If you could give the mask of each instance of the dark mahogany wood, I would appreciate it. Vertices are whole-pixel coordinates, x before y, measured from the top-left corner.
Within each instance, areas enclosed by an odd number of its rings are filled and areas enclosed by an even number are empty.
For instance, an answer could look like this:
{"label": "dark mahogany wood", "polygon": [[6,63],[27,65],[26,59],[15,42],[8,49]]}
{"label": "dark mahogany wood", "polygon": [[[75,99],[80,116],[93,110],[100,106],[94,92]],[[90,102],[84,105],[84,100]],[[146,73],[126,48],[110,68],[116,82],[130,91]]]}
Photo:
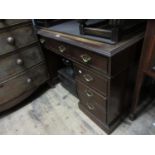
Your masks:
{"label": "dark mahogany wood", "polygon": [[40,47],[40,43],[39,43],[36,35],[33,29],[32,21],[25,19],[4,19],[0,21],[0,112],[8,109],[18,104],[23,100],[28,97],[41,85],[48,79],[48,74],[46,68],[44,64],[44,57]]}
{"label": "dark mahogany wood", "polygon": [[122,50],[126,49],[126,48],[131,46],[140,40],[144,37],[144,33],[141,33],[134,36],[133,37],[126,40],[124,40],[120,42],[115,45],[112,45],[101,42],[88,39],[79,37],[77,36],[67,34],[54,31],[51,29],[45,28],[43,28],[37,31],[38,35],[52,39],[54,39],[58,41],[63,41],[61,42],[70,43],[68,44],[83,48],[102,55],[104,56],[111,57],[117,53],[118,53]]}
{"label": "dark mahogany wood", "polygon": [[155,70],[154,72],[153,68],[155,64],[155,20],[148,20],[147,28],[145,34],[143,47],[138,70],[136,82],[134,93],[133,101],[132,105],[131,114],[130,116],[132,120],[134,120],[138,114],[143,108],[146,104],[145,102],[145,105],[140,103],[139,102],[141,90],[145,76],[149,76],[150,77],[155,78]]}
{"label": "dark mahogany wood", "polygon": [[43,28],[38,30],[38,35],[44,49],[47,62],[49,71],[51,76],[51,81],[57,77],[57,70],[63,67],[61,58],[69,59],[73,64],[74,68],[76,85],[77,87],[78,97],[80,100],[79,106],[81,110],[105,131],[108,133],[112,132],[116,127],[128,113],[131,105],[131,101],[136,72],[137,68],[136,66],[138,63],[140,51],[142,44],[143,34],[139,34],[127,40],[122,41],[115,45],[111,45],[104,43],[82,38],[69,34],[62,33],[53,31],[52,28],[48,29]]}
{"label": "dark mahogany wood", "polygon": [[82,83],[83,82],[78,81],[77,83],[77,87],[78,93],[80,100],[80,104],[81,104],[96,117],[104,123],[106,123],[106,98],[102,96]]}
{"label": "dark mahogany wood", "polygon": [[92,70],[89,70],[85,67],[83,67],[77,64],[75,64],[75,67],[76,79],[81,81],[85,84],[91,88],[95,89],[97,91],[106,96],[107,95],[108,87],[108,80],[109,79],[105,78],[104,77],[94,73]]}

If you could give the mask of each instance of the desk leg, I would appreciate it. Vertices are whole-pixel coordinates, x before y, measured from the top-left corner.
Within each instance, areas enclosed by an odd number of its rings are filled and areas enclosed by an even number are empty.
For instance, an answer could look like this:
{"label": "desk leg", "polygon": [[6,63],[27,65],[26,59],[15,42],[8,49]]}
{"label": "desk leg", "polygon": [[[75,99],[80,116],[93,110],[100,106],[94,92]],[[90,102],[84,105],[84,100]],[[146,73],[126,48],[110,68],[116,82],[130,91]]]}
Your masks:
{"label": "desk leg", "polygon": [[145,74],[144,76],[144,73],[141,71],[140,70],[137,76],[136,83],[134,91],[133,102],[131,108],[131,112],[130,116],[129,116],[131,120],[135,120],[136,119],[136,115],[138,111],[137,111],[140,95],[143,82]]}

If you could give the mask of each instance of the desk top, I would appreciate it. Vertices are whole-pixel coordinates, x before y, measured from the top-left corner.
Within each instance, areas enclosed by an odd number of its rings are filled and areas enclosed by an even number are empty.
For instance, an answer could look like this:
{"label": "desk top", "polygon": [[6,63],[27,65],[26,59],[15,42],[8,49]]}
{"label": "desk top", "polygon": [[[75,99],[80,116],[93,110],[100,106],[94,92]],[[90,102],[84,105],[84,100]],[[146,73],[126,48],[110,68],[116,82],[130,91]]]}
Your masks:
{"label": "desk top", "polygon": [[81,35],[78,28],[77,22],[65,22],[49,28],[43,28],[39,29],[37,33],[42,36],[60,41],[76,46],[89,50],[108,57],[111,57],[119,52],[132,45],[144,38],[144,33],[140,33],[131,37],[130,38],[119,42],[120,43],[112,44],[104,43],[105,39],[96,37],[93,37],[85,35]]}

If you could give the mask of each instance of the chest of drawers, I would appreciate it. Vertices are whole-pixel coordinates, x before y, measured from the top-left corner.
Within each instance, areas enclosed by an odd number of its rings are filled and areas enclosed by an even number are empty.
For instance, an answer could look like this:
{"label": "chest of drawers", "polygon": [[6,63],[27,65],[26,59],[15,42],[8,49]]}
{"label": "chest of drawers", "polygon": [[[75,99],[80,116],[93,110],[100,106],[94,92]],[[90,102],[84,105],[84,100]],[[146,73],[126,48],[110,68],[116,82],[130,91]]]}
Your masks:
{"label": "chest of drawers", "polygon": [[34,32],[31,20],[5,19],[7,20],[0,20],[0,112],[9,108],[17,104],[23,100],[27,97],[38,87],[45,82],[48,78],[48,74],[45,67],[44,58],[40,45]]}
{"label": "chest of drawers", "polygon": [[136,71],[136,66],[139,54],[141,50],[141,46],[142,42],[143,34],[138,34],[129,39],[119,43],[115,45],[111,45],[87,39],[82,38],[65,33],[52,31],[52,29],[43,28],[38,31],[38,35],[43,48],[47,50],[45,53],[47,62],[51,76],[52,80],[57,71],[60,67],[59,63],[61,63],[55,59],[58,55],[66,58],[72,61],[74,68],[77,91],[80,102],[79,101],[79,106],[82,111],[104,130],[108,133],[112,132],[116,127],[128,113],[131,104],[130,100],[132,97],[132,89],[134,84],[134,80]]}

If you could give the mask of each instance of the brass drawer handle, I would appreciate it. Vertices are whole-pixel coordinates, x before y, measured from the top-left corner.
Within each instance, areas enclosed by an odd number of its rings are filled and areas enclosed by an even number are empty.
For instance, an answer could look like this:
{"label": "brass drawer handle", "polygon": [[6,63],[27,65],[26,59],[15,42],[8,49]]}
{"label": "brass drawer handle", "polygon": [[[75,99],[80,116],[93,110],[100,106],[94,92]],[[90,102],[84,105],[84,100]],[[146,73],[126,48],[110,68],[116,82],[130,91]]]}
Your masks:
{"label": "brass drawer handle", "polygon": [[84,78],[86,82],[90,82],[93,81],[93,76],[92,78],[89,74],[85,74],[84,76],[83,74],[83,78]]}
{"label": "brass drawer handle", "polygon": [[29,85],[32,81],[32,79],[30,78],[29,79],[28,77],[27,82]]}
{"label": "brass drawer handle", "polygon": [[63,52],[66,51],[66,47],[62,45],[61,45],[59,46],[58,47],[58,48],[61,53],[65,53]]}
{"label": "brass drawer handle", "polygon": [[92,58],[88,55],[86,54],[84,54],[80,56],[82,59],[84,63],[89,63],[90,62]]}
{"label": "brass drawer handle", "polygon": [[78,73],[81,74],[82,74],[82,70],[78,70]]}
{"label": "brass drawer handle", "polygon": [[85,92],[87,96],[88,97],[92,97],[94,95],[93,92],[89,91],[90,90],[85,90]]}
{"label": "brass drawer handle", "polygon": [[12,45],[16,44],[15,43],[15,39],[14,38],[10,36],[10,37],[7,38],[7,42]]}
{"label": "brass drawer handle", "polygon": [[41,38],[40,41],[41,44],[44,44],[45,43],[45,39]]}
{"label": "brass drawer handle", "polygon": [[87,106],[89,110],[94,110],[96,108],[94,106],[89,104],[88,102],[87,105]]}
{"label": "brass drawer handle", "polygon": [[19,59],[16,60],[16,64],[18,65],[22,65],[23,64],[23,60],[19,58]]}

